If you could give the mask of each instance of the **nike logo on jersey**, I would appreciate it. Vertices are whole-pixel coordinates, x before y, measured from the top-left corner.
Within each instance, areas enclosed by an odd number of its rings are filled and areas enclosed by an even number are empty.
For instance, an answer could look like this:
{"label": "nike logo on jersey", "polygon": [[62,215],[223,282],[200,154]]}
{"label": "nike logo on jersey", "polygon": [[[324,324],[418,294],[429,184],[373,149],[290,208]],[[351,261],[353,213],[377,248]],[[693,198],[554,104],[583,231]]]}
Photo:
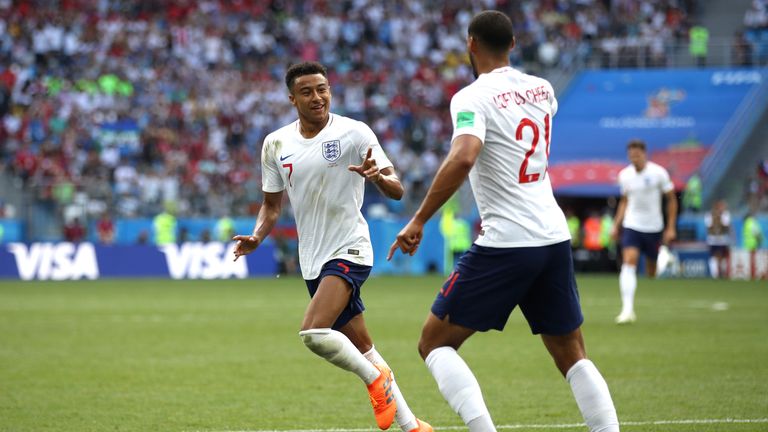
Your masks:
{"label": "nike logo on jersey", "polygon": [[292,156],[294,154],[289,154],[291,155],[284,156],[280,156],[280,161],[283,161]]}

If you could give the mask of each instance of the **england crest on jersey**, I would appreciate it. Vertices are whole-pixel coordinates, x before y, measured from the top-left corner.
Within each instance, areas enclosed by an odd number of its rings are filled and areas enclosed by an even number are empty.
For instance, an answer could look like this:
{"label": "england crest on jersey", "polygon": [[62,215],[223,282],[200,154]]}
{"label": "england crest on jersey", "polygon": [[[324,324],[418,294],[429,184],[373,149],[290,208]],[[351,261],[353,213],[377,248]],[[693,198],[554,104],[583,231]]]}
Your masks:
{"label": "england crest on jersey", "polygon": [[340,142],[339,140],[334,140],[332,141],[327,141],[322,143],[322,153],[324,158],[330,162],[334,162],[339,159],[341,155]]}

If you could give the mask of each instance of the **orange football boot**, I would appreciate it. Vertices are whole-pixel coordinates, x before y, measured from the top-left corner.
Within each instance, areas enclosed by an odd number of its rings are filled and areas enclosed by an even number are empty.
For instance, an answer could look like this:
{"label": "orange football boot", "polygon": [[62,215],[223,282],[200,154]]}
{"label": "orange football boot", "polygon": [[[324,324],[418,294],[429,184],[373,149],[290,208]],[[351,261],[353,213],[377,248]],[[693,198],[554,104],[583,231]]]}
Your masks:
{"label": "orange football boot", "polygon": [[408,432],[433,432],[433,428],[429,424],[425,422],[420,420],[418,418],[416,419],[418,426],[418,427],[411,430]]}
{"label": "orange football boot", "polygon": [[381,373],[379,377],[371,384],[367,386],[371,403],[373,408],[377,423],[380,429],[385,430],[389,428],[394,420],[396,409],[396,404],[392,386],[392,372],[388,367],[381,365],[373,364]]}

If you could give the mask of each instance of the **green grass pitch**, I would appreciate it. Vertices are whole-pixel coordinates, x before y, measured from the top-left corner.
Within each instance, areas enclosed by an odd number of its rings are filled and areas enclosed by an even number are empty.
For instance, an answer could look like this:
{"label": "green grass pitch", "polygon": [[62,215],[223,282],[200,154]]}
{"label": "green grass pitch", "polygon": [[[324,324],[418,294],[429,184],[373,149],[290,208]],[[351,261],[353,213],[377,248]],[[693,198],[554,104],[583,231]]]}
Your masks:
{"label": "green grass pitch", "polygon": [[[303,281],[293,278],[222,281],[109,280],[90,282],[0,282],[0,431],[157,431],[374,430],[375,424],[364,387],[357,377],[336,368],[309,352],[296,335],[308,300]],[[609,383],[624,431],[768,431],[768,284],[764,282],[732,282],[701,280],[639,280],[637,304],[638,323],[620,328],[611,321],[620,308],[616,276],[581,276],[579,284],[586,321],[584,327],[588,352]],[[531,335],[518,310],[514,312],[504,331],[476,335],[459,351],[475,372],[492,415],[501,430],[563,431],[587,429],[567,425],[582,422],[569,388],[552,363],[538,337]],[[403,392],[414,412],[440,429],[463,430],[461,420],[449,409],[416,351],[416,343],[431,301],[442,282],[441,277],[371,278],[362,290],[367,307],[366,319],[377,347],[393,368]],[[753,422],[724,422],[726,418]]]}

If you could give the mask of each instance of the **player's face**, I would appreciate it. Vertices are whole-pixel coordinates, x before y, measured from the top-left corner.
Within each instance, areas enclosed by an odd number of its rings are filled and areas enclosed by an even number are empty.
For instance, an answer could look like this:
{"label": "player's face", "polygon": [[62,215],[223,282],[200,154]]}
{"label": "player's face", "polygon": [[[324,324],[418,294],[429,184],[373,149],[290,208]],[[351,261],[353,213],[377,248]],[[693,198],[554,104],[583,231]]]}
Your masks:
{"label": "player's face", "polygon": [[638,169],[642,169],[645,165],[647,160],[646,157],[646,152],[639,148],[630,148],[628,151],[628,158],[631,163]]}
{"label": "player's face", "polygon": [[289,95],[289,99],[296,108],[301,119],[313,123],[320,123],[326,121],[329,115],[332,96],[329,83],[326,77],[321,74],[302,75],[295,79],[291,93]]}

